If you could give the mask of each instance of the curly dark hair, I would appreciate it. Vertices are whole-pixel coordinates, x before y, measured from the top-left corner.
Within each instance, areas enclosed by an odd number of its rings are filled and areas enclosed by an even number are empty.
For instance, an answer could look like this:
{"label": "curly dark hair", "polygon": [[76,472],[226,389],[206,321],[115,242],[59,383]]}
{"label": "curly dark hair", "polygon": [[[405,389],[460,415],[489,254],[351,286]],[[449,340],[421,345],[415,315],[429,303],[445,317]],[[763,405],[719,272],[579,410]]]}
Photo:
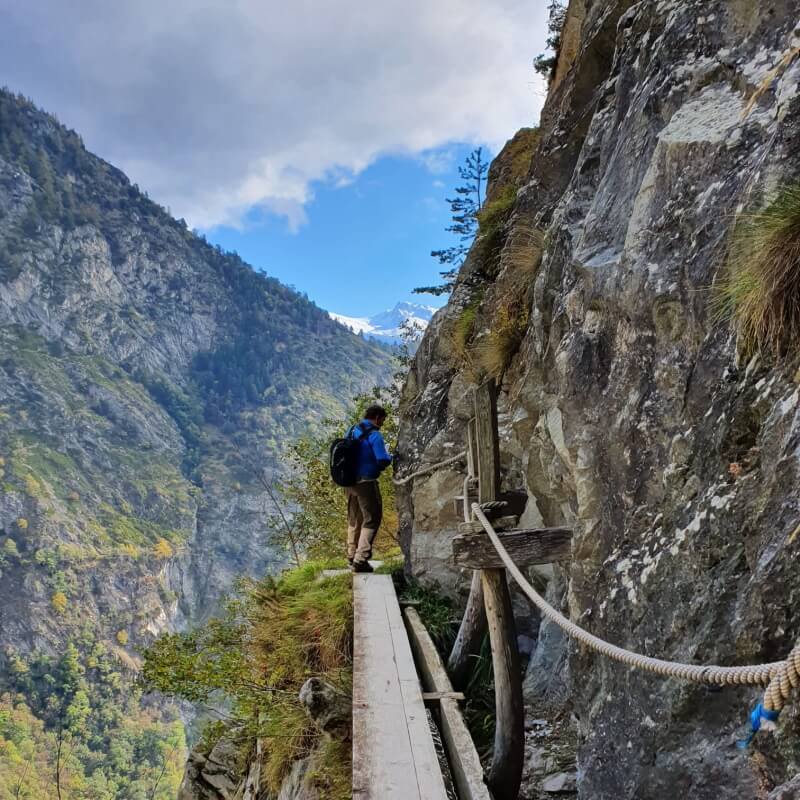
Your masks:
{"label": "curly dark hair", "polygon": [[382,406],[375,404],[368,406],[364,414],[364,418],[370,420],[385,419],[387,416],[387,412]]}

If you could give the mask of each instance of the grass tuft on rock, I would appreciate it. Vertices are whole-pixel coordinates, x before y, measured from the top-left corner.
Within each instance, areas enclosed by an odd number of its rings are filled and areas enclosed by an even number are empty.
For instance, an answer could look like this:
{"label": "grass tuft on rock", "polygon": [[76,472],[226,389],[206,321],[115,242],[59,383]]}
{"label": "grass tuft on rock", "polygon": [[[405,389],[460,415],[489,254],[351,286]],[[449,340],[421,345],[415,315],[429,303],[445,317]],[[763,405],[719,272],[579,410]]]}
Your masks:
{"label": "grass tuft on rock", "polygon": [[783,189],[772,203],[763,210],[751,215],[743,215],[736,224],[726,266],[726,274],[717,284],[713,304],[718,318],[731,319],[737,333],[740,350],[746,355],[768,352],[779,359],[790,355],[800,336],[800,185]]}
{"label": "grass tuft on rock", "polygon": [[544,234],[540,229],[520,227],[519,231],[506,242],[500,257],[501,271],[497,281],[497,301],[492,312],[489,332],[474,343],[472,350],[472,360],[479,374],[500,380],[519,348],[529,323],[532,288],[541,262],[544,249]]}

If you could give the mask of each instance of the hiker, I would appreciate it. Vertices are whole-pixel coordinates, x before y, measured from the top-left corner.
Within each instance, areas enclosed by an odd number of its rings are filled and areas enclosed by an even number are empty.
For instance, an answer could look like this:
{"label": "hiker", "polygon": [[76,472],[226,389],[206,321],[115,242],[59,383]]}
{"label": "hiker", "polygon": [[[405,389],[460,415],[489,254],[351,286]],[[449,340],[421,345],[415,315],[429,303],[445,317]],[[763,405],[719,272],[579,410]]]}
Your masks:
{"label": "hiker", "polygon": [[372,546],[382,519],[382,501],[378,479],[381,472],[392,463],[392,457],[388,452],[380,430],[387,416],[385,409],[378,405],[371,405],[366,409],[363,420],[351,429],[348,435],[357,439],[359,443],[355,483],[345,488],[348,501],[348,528],[347,551],[348,561],[355,573],[366,573],[374,571],[369,563],[372,553]]}

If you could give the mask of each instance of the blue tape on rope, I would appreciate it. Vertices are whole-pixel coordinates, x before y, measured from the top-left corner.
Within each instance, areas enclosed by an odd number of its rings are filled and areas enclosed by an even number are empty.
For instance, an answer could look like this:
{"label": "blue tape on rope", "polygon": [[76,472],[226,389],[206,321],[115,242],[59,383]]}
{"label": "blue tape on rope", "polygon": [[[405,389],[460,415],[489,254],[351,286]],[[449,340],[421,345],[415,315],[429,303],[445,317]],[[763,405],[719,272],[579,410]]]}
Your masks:
{"label": "blue tape on rope", "polygon": [[751,733],[744,739],[737,741],[737,746],[741,749],[747,748],[752,741],[755,735],[761,729],[762,719],[771,722],[776,722],[780,714],[780,710],[771,710],[764,708],[763,704],[759,703],[753,710],[750,715]]}

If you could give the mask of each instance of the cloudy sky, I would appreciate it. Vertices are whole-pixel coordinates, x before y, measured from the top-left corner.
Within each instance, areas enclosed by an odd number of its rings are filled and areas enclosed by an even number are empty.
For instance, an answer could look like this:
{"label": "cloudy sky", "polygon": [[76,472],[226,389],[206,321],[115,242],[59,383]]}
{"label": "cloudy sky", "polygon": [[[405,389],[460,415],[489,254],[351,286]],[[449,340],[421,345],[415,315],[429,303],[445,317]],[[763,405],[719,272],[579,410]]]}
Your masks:
{"label": "cloudy sky", "polygon": [[[168,0],[0,0],[0,83],[25,94],[82,134],[88,147],[121,168],[151,196],[215,240],[236,248],[263,268],[303,290],[323,305],[348,314],[358,311],[342,289],[370,264],[384,264],[388,279],[365,311],[373,311],[406,293],[417,273],[436,275],[427,251],[443,244],[441,229],[448,219],[443,197],[452,187],[457,163],[474,143],[495,150],[521,126],[536,123],[544,91],[530,64],[543,47],[547,0]],[[374,212],[368,222],[342,216],[340,206],[357,215],[368,198],[371,210],[379,197],[383,213],[396,219],[414,206],[408,237],[418,240],[418,261],[411,265],[382,248]],[[349,227],[349,252],[324,247],[321,231]],[[353,241],[363,241],[362,264],[353,266]],[[306,262],[325,253],[326,269]],[[387,207],[385,193],[396,198]]]}

